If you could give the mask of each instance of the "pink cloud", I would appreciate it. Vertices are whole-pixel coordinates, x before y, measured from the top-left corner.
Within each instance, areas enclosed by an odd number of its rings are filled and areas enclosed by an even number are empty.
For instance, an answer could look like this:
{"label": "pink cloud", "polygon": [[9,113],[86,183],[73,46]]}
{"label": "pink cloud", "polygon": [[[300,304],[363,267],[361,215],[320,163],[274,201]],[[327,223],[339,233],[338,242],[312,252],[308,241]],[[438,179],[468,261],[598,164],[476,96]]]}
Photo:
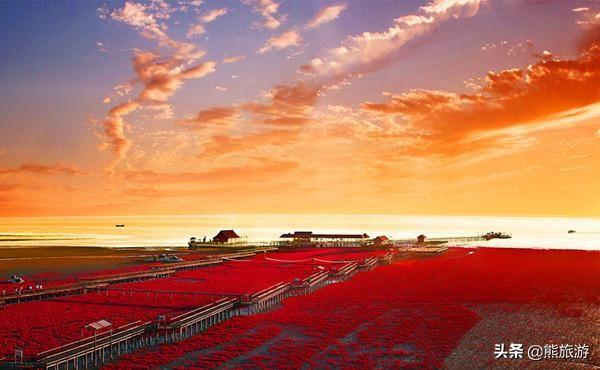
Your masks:
{"label": "pink cloud", "polygon": [[302,39],[298,31],[292,30],[283,33],[277,36],[272,37],[268,39],[266,43],[257,53],[265,53],[273,49],[281,50],[287,48],[298,45]]}
{"label": "pink cloud", "polygon": [[346,10],[348,4],[339,4],[335,5],[329,6],[320,10],[314,17],[306,26],[306,29],[313,29],[318,27],[323,24],[330,22],[338,18],[341,13]]}
{"label": "pink cloud", "polygon": [[271,0],[242,0],[243,3],[251,7],[254,12],[259,14],[263,17],[263,21],[255,23],[257,26],[271,29],[275,29],[280,27],[282,23],[286,18],[286,15],[282,15],[278,14],[279,7],[279,3],[275,1]]}
{"label": "pink cloud", "polygon": [[205,23],[209,23],[214,21],[218,18],[228,13],[228,9],[226,8],[221,8],[217,9],[214,9],[207,12],[198,17],[201,22]]}

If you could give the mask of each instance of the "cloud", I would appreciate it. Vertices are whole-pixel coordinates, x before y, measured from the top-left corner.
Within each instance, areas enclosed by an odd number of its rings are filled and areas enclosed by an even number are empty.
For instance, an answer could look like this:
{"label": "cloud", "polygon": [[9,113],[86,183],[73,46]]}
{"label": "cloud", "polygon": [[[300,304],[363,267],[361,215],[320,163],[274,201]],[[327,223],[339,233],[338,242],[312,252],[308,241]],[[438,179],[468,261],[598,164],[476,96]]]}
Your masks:
{"label": "cloud", "polygon": [[449,92],[425,90],[413,90],[406,93],[391,96],[388,100],[381,103],[365,102],[362,106],[364,110],[399,118],[403,126],[409,128],[404,137],[419,138],[418,147],[414,151],[454,155],[474,150],[484,149],[509,138],[511,128],[521,127],[558,115],[571,110],[584,107],[600,101],[600,49],[600,44],[595,44],[583,51],[578,59],[568,60],[546,59],[522,69],[510,69],[497,72],[489,72],[483,80],[484,84],[479,92],[471,94],[460,94]]}
{"label": "cloud", "polygon": [[[163,1],[155,1],[147,5],[130,1],[126,1],[123,8],[117,9],[110,12],[110,16],[113,20],[127,24],[140,31],[140,35],[148,39],[156,40],[161,47],[172,49],[175,57],[194,61],[206,54],[202,51],[197,49],[196,45],[175,40],[169,37],[165,31],[168,28],[166,24],[158,21],[170,18],[170,13],[176,10],[171,8],[169,4]],[[105,11],[100,11],[101,16]]]}
{"label": "cloud", "polygon": [[141,28],[152,27],[156,25],[156,20],[153,15],[147,12],[148,8],[144,4],[131,2],[125,2],[124,7],[120,9],[116,10],[111,13],[111,17],[115,20],[128,24],[137,28]]}
{"label": "cloud", "polygon": [[[131,145],[131,140],[126,137],[124,118],[139,109],[149,109],[153,111],[158,111],[158,118],[165,118],[172,117],[172,107],[166,102],[183,84],[187,80],[201,78],[214,71],[216,63],[212,61],[196,63],[205,53],[194,44],[178,41],[171,38],[165,33],[167,26],[159,21],[169,18],[173,10],[167,2],[157,0],[147,4],[126,1],[123,7],[110,12],[102,7],[99,13],[105,18],[108,13],[113,20],[127,24],[139,31],[141,36],[156,41],[162,51],[144,51],[135,49],[132,64],[137,77],[133,80],[115,87],[116,95],[121,96],[127,95],[135,85],[141,85],[141,90],[136,98],[127,102],[116,105],[109,111],[103,123],[105,135],[112,147],[115,158],[108,168],[112,169],[124,158]],[[201,30],[192,28],[188,32],[188,36],[195,36]]]}
{"label": "cloud", "polygon": [[133,60],[133,67],[139,79],[143,84],[143,88],[139,95],[139,99],[150,102],[164,103],[177,89],[179,89],[185,80],[201,78],[213,72],[216,63],[209,61],[198,64],[188,68],[184,67],[186,61],[173,58],[169,58],[165,59],[155,52],[146,52],[138,51]]}
{"label": "cloud", "polygon": [[220,92],[224,92],[228,91],[228,89],[224,87],[220,86],[216,86],[215,89],[215,90]]}
{"label": "cloud", "polygon": [[218,9],[214,9],[209,11],[198,17],[198,19],[204,23],[209,23],[226,14],[227,14],[228,10],[227,8],[220,8]]}
{"label": "cloud", "polygon": [[342,81],[351,79],[383,69],[401,57],[399,53],[408,43],[418,38],[433,33],[442,23],[453,20],[475,16],[484,0],[445,0],[431,2],[420,8],[419,13],[403,16],[395,19],[395,24],[384,31],[378,32],[367,32],[346,38],[339,46],[329,49],[325,55],[319,57],[320,62],[317,67],[314,63],[302,65],[300,70],[306,74],[311,74],[315,84],[336,86]]}
{"label": "cloud", "polygon": [[217,157],[225,155],[229,155],[241,152],[258,151],[262,151],[265,147],[286,145],[294,143],[300,133],[296,130],[292,130],[284,128],[274,128],[272,129],[255,132],[249,132],[236,136],[224,134],[213,135],[203,146],[198,157],[200,158]]}
{"label": "cloud", "polygon": [[85,175],[89,173],[80,169],[74,166],[69,166],[61,164],[46,165],[42,164],[33,163],[29,163],[17,167],[5,168],[0,168],[0,175],[11,174],[20,174],[25,173],[39,175]]}
{"label": "cloud", "polygon": [[221,181],[234,181],[238,180],[247,181],[256,181],[269,179],[270,176],[277,175],[291,171],[298,167],[298,163],[292,161],[263,158],[262,157],[259,164],[239,166],[223,166],[205,171],[191,172],[157,172],[152,170],[138,171],[126,171],[123,173],[127,181],[138,183],[163,184],[206,183],[217,183]]}
{"label": "cloud", "polygon": [[196,24],[194,25],[190,25],[186,33],[186,38],[191,39],[197,36],[201,35],[205,33],[205,27],[201,24]]}
{"label": "cloud", "polygon": [[237,56],[227,57],[223,59],[223,63],[226,64],[232,64],[237,62],[242,61],[246,58],[245,55],[239,55]]}
{"label": "cloud", "polygon": [[242,0],[243,3],[252,8],[253,12],[260,14],[264,18],[262,22],[255,23],[256,26],[265,28],[274,29],[278,28],[286,18],[286,15],[278,15],[279,3],[272,0]]}
{"label": "cloud", "polygon": [[313,29],[318,27],[323,24],[330,22],[338,18],[341,13],[347,8],[347,4],[337,4],[339,5],[334,5],[326,7],[320,10],[314,17],[306,26],[306,29]]}
{"label": "cloud", "polygon": [[302,38],[299,33],[295,30],[291,30],[283,33],[277,36],[271,37],[266,43],[258,52],[262,54],[267,52],[273,49],[277,49],[279,50],[287,48],[298,45]]}
{"label": "cloud", "polygon": [[103,123],[104,130],[105,134],[112,146],[112,150],[117,161],[124,158],[132,142],[125,136],[125,124],[124,117],[132,113],[140,107],[139,103],[132,101],[128,101],[128,102],[120,104],[112,108],[108,113],[106,118]]}
{"label": "cloud", "polygon": [[[303,78],[289,83],[274,86],[267,94],[268,102],[252,102],[236,104],[236,109],[245,114],[237,122],[238,132],[223,132],[216,134],[205,144],[201,152],[200,157],[224,155],[242,151],[247,152],[259,150],[261,146],[284,146],[290,143],[286,140],[276,141],[282,136],[287,138],[300,136],[300,133],[315,121],[312,116],[318,97],[330,89],[342,87],[349,84],[351,79],[379,70],[401,57],[398,51],[415,38],[431,33],[446,20],[473,16],[477,11],[481,2],[476,0],[455,0],[440,8],[422,8],[419,14],[398,18],[394,26],[383,32],[369,33],[349,37],[339,46],[329,49],[324,56],[314,58],[308,66],[301,67],[301,71],[305,72]],[[263,53],[274,48],[284,48],[296,44],[301,40],[298,31],[292,30],[270,39],[259,52]]]}
{"label": "cloud", "polygon": [[170,96],[180,87],[184,80],[204,77],[206,75],[214,71],[214,62],[205,62],[183,70],[178,60],[161,60],[159,55],[151,52],[138,52],[133,61],[134,69],[144,87],[136,99],[118,105],[110,110],[103,124],[105,134],[111,144],[117,161],[110,165],[115,165],[118,161],[124,158],[132,142],[125,136],[125,124],[124,117],[143,107],[143,103],[158,107],[164,112],[165,104],[169,108],[165,103]]}
{"label": "cloud", "polygon": [[193,129],[198,129],[214,124],[225,125],[233,123],[239,117],[239,111],[237,107],[222,106],[218,106],[207,109],[201,111],[193,118],[185,120],[179,123],[181,126]]}
{"label": "cloud", "polygon": [[186,35],[187,39],[191,39],[204,34],[206,31],[204,24],[210,23],[223,15],[227,14],[228,10],[227,8],[221,8],[219,9],[214,9],[199,16],[198,19],[201,23],[195,24],[190,24],[187,30]]}

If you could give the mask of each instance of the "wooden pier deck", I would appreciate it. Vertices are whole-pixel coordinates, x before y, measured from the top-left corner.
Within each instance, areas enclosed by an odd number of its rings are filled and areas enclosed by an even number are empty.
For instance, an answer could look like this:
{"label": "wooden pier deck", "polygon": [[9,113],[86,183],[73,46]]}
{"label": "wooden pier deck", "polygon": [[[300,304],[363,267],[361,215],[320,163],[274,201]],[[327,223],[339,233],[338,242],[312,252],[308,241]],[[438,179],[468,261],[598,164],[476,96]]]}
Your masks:
{"label": "wooden pier deck", "polygon": [[29,291],[19,294],[11,294],[0,297],[0,308],[10,304],[16,304],[27,301],[49,299],[64,296],[84,294],[90,290],[97,290],[113,284],[129,282],[164,278],[174,275],[177,271],[184,270],[189,270],[218,265],[229,259],[247,258],[256,255],[256,251],[250,252],[246,252],[231,253],[193,261],[188,261],[172,263],[165,267],[153,268],[146,270],[86,278],[82,278],[76,283],[48,289]]}
{"label": "wooden pier deck", "polygon": [[[102,286],[86,287],[102,291],[115,291],[132,294],[201,294],[222,296],[215,301],[170,318],[160,316],[154,321],[137,321],[111,330],[38,353],[34,356],[18,362],[12,359],[0,359],[0,369],[62,369],[97,368],[117,357],[137,350],[141,348],[164,343],[174,343],[203,332],[211,326],[235,316],[250,315],[266,311],[291,296],[309,294],[326,285],[346,280],[359,271],[367,271],[378,265],[392,264],[397,255],[393,251],[382,256],[367,258],[359,263],[355,262],[347,263],[336,271],[319,271],[298,282],[280,282],[270,287],[249,295],[207,292],[188,292],[132,290],[109,287],[111,283],[119,280],[111,279],[107,282],[101,278],[93,280],[93,284],[103,284]],[[236,254],[239,259],[249,255]],[[131,278],[137,277],[137,274],[129,274]],[[188,268],[191,264],[185,264],[182,268]],[[193,266],[204,266],[202,263]]]}

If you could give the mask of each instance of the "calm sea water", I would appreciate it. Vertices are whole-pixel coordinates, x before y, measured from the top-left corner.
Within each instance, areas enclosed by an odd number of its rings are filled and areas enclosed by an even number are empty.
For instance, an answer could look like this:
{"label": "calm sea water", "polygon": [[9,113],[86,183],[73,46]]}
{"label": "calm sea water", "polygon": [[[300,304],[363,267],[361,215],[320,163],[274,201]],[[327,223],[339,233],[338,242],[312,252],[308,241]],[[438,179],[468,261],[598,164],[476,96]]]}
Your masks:
{"label": "calm sea water", "polygon": [[[190,236],[211,238],[221,229],[234,229],[254,241],[276,240],[280,234],[297,230],[309,230],[323,232],[358,233],[367,232],[370,236],[385,235],[396,239],[413,238],[422,233],[430,237],[469,236],[481,234],[491,230],[512,233],[513,239],[474,243],[481,246],[600,250],[600,219],[593,218],[525,217],[406,216],[384,215],[187,215],[181,216],[46,217],[32,218],[0,218],[0,246],[55,246],[170,247],[185,246]],[[124,228],[117,228],[114,224],[125,224]],[[577,233],[566,233],[572,229]]]}

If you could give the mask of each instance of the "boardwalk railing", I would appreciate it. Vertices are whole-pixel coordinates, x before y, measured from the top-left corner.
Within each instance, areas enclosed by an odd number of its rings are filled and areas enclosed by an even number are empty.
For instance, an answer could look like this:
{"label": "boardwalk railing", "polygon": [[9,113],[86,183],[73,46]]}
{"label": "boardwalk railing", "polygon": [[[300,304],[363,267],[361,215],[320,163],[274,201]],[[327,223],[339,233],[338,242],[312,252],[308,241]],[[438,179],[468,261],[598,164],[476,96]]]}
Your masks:
{"label": "boardwalk railing", "polygon": [[270,287],[250,295],[250,299],[249,302],[242,302],[243,305],[246,305],[248,314],[253,314],[264,311],[279,303],[290,295],[290,291],[291,283],[280,282]]}
{"label": "boardwalk railing", "polygon": [[364,260],[364,262],[359,265],[358,268],[361,270],[369,271],[375,268],[378,264],[378,257],[374,256],[375,257],[371,257]]}
{"label": "boardwalk railing", "polygon": [[[249,295],[227,296],[211,303],[169,318],[162,316],[154,321],[137,321],[111,331],[105,332],[39,353],[28,362],[17,363],[6,359],[0,359],[0,368],[24,368],[61,369],[97,367],[114,358],[141,348],[162,343],[171,343],[180,341],[202,332],[211,326],[237,315],[249,315],[265,311],[280,303],[286,298],[294,295],[309,294],[320,288],[329,284],[347,280],[359,270],[369,270],[378,264],[387,264],[392,263],[396,255],[391,252],[383,256],[367,258],[359,264],[355,262],[346,264],[336,271],[318,271],[297,283],[280,282],[272,286]],[[221,294],[211,293],[193,292],[192,294]]]}
{"label": "boardwalk railing", "polygon": [[425,243],[418,243],[416,239],[397,239],[391,240],[392,244],[397,247],[415,247],[422,246],[425,244],[433,242],[434,243],[443,243],[448,244],[473,242],[482,241],[486,241],[486,235],[477,235],[473,236],[465,236],[443,237],[427,238]]}
{"label": "boardwalk railing", "polygon": [[112,284],[128,282],[163,278],[171,276],[176,272],[175,269],[169,268],[171,269],[163,269],[147,270],[125,273],[94,277],[84,278],[80,279],[80,283],[84,286],[93,286],[97,284]]}
{"label": "boardwalk railing", "polygon": [[382,256],[381,256],[378,258],[379,262],[381,265],[390,264],[393,260],[395,254],[393,252],[389,252]]}
{"label": "boardwalk railing", "polygon": [[47,299],[61,296],[76,295],[85,293],[85,287],[81,285],[77,284],[75,285],[70,285],[57,288],[53,288],[22,293],[6,295],[0,299],[0,307],[9,304],[14,304],[27,301]]}
{"label": "boardwalk railing", "polygon": [[[167,321],[163,323],[159,322],[157,325],[157,338],[164,337],[165,343],[180,341],[198,333],[205,331],[208,328],[231,317],[232,315],[232,309],[239,299],[235,298],[224,298],[219,300],[171,318]],[[164,334],[161,337],[160,333]]]}
{"label": "boardwalk railing", "polygon": [[35,362],[38,368],[53,369],[57,370],[63,367],[67,369],[73,364],[73,368],[78,369],[80,365],[85,368],[92,366],[96,366],[115,357],[135,350],[143,346],[145,333],[150,322],[144,322],[139,321],[123,326],[114,331],[107,332],[77,341],[46,351],[37,354]]}
{"label": "boardwalk railing", "polygon": [[331,279],[333,283],[334,282],[346,281],[356,273],[358,268],[358,263],[354,262],[352,262],[347,264],[342,267],[337,271],[330,274],[330,281]]}
{"label": "boardwalk railing", "polygon": [[81,278],[78,283],[54,288],[39,290],[27,291],[24,293],[5,295],[0,298],[0,309],[9,304],[14,304],[26,301],[39,300],[72,295],[78,295],[83,294],[90,290],[96,290],[107,286],[110,284],[156,279],[172,276],[176,271],[183,270],[192,270],[222,264],[224,260],[229,259],[247,258],[255,255],[257,251],[245,251],[243,252],[225,254],[201,260],[172,263],[167,267],[162,267],[139,271],[84,278]]}

